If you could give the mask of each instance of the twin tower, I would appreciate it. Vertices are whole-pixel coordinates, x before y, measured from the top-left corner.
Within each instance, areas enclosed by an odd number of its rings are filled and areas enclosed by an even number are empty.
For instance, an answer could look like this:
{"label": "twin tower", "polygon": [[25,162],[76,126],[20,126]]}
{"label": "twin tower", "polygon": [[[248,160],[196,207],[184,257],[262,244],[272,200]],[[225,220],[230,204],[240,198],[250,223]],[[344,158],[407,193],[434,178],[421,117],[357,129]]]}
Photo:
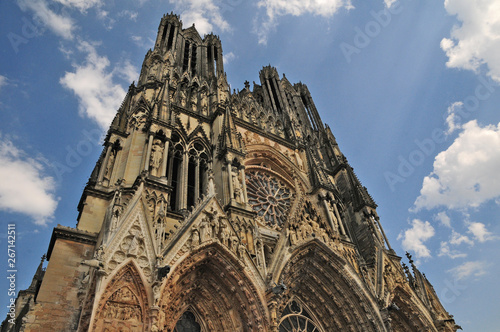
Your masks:
{"label": "twin tower", "polygon": [[260,71],[260,84],[246,82],[241,91],[230,91],[224,70],[222,45],[218,37],[212,34],[201,38],[194,26],[184,29],[178,16],[171,14],[162,18],[153,50],[147,52],[137,84],[132,84],[107,133],[102,153],[83,192],[78,208],[78,221],[75,228],[59,226],[54,229],[47,254],[48,266],[45,271],[40,267],[29,289],[20,292],[17,302],[18,325],[4,328],[27,331],[173,331],[179,332],[292,331],[456,331],[457,326],[441,304],[429,282],[410,260],[410,267],[406,266],[391,248],[381,226],[374,201],[360,182],[340,150],[330,129],[323,124],[306,85],[292,84],[269,65]]}

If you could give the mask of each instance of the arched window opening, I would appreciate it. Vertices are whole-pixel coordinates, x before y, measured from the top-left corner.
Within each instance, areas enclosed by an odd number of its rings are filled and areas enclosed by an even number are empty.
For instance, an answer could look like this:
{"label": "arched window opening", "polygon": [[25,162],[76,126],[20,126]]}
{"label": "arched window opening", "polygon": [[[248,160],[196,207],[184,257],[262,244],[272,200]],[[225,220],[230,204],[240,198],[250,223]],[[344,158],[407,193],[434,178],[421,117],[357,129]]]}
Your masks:
{"label": "arched window opening", "polygon": [[183,67],[183,72],[184,72],[188,69],[189,63],[189,55],[190,45],[188,41],[185,41],[184,50]]}
{"label": "arched window opening", "polygon": [[208,156],[203,145],[199,142],[194,142],[191,147],[189,151],[189,161],[187,179],[187,207],[194,206],[198,200],[204,192],[206,187],[206,181],[207,177],[206,174],[208,162]]}
{"label": "arched window opening", "polygon": [[195,194],[196,184],[196,173],[198,164],[196,159],[192,157],[191,156],[189,160],[188,171],[188,176],[187,197],[187,206],[189,207],[195,205],[195,200],[196,192]]}
{"label": "arched window opening", "polygon": [[173,25],[169,25],[170,29],[168,40],[167,46],[167,50],[170,50],[172,48],[174,36],[175,26]]}
{"label": "arched window opening", "polygon": [[196,321],[196,316],[190,311],[186,311],[177,322],[175,328],[174,327],[174,332],[201,332],[201,328],[200,324]]}
{"label": "arched window opening", "polygon": [[319,325],[315,322],[313,318],[306,308],[299,302],[295,300],[291,300],[285,308],[280,319],[279,332],[323,332]]}
{"label": "arched window opening", "polygon": [[181,175],[181,170],[183,155],[183,145],[180,138],[177,134],[173,134],[171,138],[171,142],[169,152],[167,169],[166,173],[167,173],[168,184],[172,187],[172,193],[171,191],[169,206],[170,210],[174,211],[179,209],[179,197],[180,187],[182,186]]}

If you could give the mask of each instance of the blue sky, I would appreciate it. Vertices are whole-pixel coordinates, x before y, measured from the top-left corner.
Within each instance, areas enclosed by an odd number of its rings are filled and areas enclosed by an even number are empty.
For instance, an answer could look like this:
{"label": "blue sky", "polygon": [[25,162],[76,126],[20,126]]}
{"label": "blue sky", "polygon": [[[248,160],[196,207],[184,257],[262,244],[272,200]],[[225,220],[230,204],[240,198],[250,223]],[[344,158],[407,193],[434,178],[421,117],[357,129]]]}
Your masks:
{"label": "blue sky", "polygon": [[[243,89],[245,80],[258,82],[258,72],[265,65],[272,64],[292,82],[301,81],[308,85],[323,121],[330,126],[343,152],[377,203],[382,224],[394,249],[403,256],[405,249],[412,253],[420,268],[434,285],[445,307],[466,331],[496,331],[500,321],[498,310],[500,291],[496,277],[499,273],[500,209],[500,112],[500,3],[494,0],[380,0],[367,2],[343,0],[324,1],[232,0],[151,0],[108,2],[101,0],[13,0],[0,2],[0,211],[1,271],[7,271],[7,223],[16,223],[17,285],[20,290],[28,287],[41,255],[46,252],[53,227],[58,224],[75,227],[80,194],[101,151],[100,138],[120,104],[129,84],[137,78],[146,51],[153,46],[161,16],[172,11],[180,15],[186,29],[194,22],[201,35],[212,31],[221,37],[226,69],[231,88]],[[1,301],[7,303],[7,282],[1,278]]]}

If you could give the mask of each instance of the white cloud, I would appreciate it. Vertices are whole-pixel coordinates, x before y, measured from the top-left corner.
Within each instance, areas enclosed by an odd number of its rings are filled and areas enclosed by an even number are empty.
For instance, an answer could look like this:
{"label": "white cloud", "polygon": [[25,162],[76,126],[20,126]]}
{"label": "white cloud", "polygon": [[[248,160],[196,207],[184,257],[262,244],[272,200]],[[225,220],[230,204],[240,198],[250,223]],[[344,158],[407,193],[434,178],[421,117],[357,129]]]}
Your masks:
{"label": "white cloud", "polygon": [[181,12],[180,16],[183,22],[183,27],[186,28],[190,26],[194,23],[197,30],[200,34],[202,36],[213,31],[215,26],[222,32],[228,31],[230,27],[229,23],[223,18],[222,14],[227,8],[227,4],[220,7],[214,3],[214,0],[169,0],[170,3],[175,5],[175,10]]}
{"label": "white cloud", "polygon": [[416,256],[419,258],[431,257],[430,250],[425,246],[424,242],[434,236],[435,231],[431,224],[427,221],[422,221],[418,219],[414,219],[411,224],[412,224],[412,228],[408,229],[402,233],[398,235],[398,240],[402,240],[402,246],[404,250],[411,251],[415,252]]}
{"label": "white cloud", "polygon": [[266,44],[268,33],[274,30],[278,24],[277,20],[279,16],[289,15],[298,16],[305,14],[311,14],[326,17],[332,17],[340,8],[350,9],[354,8],[352,5],[351,0],[333,0],[329,1],[325,0],[291,0],[287,1],[279,0],[260,0],[257,4],[258,7],[265,8],[267,18],[262,22],[259,20],[256,21],[256,28],[255,28],[260,44]]}
{"label": "white cloud", "polygon": [[471,222],[468,227],[468,232],[472,234],[477,241],[481,242],[485,242],[489,240],[492,240],[496,238],[492,233],[487,230],[485,225],[481,223],[477,222]]}
{"label": "white cloud", "polygon": [[496,126],[492,125],[482,127],[474,120],[461,126],[462,130],[451,146],[446,150],[438,154],[435,159],[433,172],[424,178],[420,194],[411,210],[415,212],[424,209],[430,209],[440,206],[445,206],[451,209],[457,209],[471,207],[476,207],[489,200],[494,199],[500,196],[500,178],[497,173],[500,168],[500,124]]}
{"label": "white cloud", "polygon": [[448,270],[448,272],[452,273],[457,280],[465,279],[472,276],[477,277],[484,275],[486,272],[487,265],[485,262],[477,261],[470,261],[463,264],[452,269]]}
{"label": "white cloud", "polygon": [[136,12],[129,10],[124,10],[118,13],[118,17],[124,17],[129,19],[130,20],[135,22],[137,20],[138,12]]}
{"label": "white cloud", "polygon": [[446,132],[448,135],[457,130],[461,128],[461,125],[459,121],[461,120],[460,116],[456,113],[458,113],[460,109],[462,109],[464,105],[463,102],[454,102],[449,108],[448,106],[446,122],[448,127],[447,132]]}
{"label": "white cloud", "polygon": [[34,159],[27,156],[25,152],[19,149],[7,138],[0,134],[0,210],[10,212],[21,213],[30,216],[36,224],[44,225],[53,218],[58,202],[54,195],[55,189],[55,182],[53,178],[44,175],[44,169],[41,163]]}
{"label": "white cloud", "polygon": [[66,72],[64,76],[60,79],[60,83],[66,88],[71,90],[75,93],[79,100],[79,110],[81,115],[84,115],[96,121],[103,129],[107,129],[110,124],[126,93],[122,86],[114,82],[115,75],[127,77],[127,79],[133,74],[137,77],[129,68],[108,70],[110,63],[107,57],[99,56],[96,51],[95,46],[82,40],[78,48],[81,51],[87,53],[86,61],[80,65],[74,64],[75,72]]}
{"label": "white cloud", "polygon": [[233,52],[229,52],[229,53],[223,55],[223,62],[226,64],[230,62],[236,58],[236,56]]}
{"label": "white cloud", "polygon": [[93,7],[99,7],[103,4],[101,0],[55,0],[55,2],[57,2],[67,7],[74,8],[78,9],[80,12],[85,13],[89,9]]}
{"label": "white cloud", "polygon": [[129,60],[125,60],[120,63],[114,68],[113,73],[120,77],[125,81],[130,83],[131,85],[132,81],[137,81],[139,77],[139,73],[137,70],[137,68],[132,65]]}
{"label": "white cloud", "polygon": [[434,220],[437,220],[441,222],[441,224],[449,228],[451,228],[451,221],[449,217],[446,213],[446,212],[443,211],[438,213],[434,216]]}
{"label": "white cloud", "polygon": [[475,244],[474,243],[470,238],[465,235],[463,235],[453,230],[452,233],[450,241],[450,244],[457,245],[461,245],[459,244],[465,243],[471,246]]}
{"label": "white cloud", "polygon": [[450,248],[447,242],[441,242],[440,246],[440,250],[438,254],[438,256],[447,256],[453,259],[458,258],[462,258],[467,257],[467,254],[460,252],[457,250],[450,249]]}
{"label": "white cloud", "polygon": [[65,39],[73,39],[73,32],[76,27],[75,23],[71,17],[57,14],[50,8],[49,3],[45,0],[18,0],[18,4],[22,11],[26,11],[28,10],[32,12],[35,19],[48,28],[57,35]]}
{"label": "white cloud", "polygon": [[500,2],[496,0],[445,0],[444,4],[447,11],[450,15],[456,15],[461,24],[453,27],[450,38],[444,38],[441,42],[441,47],[448,57],[447,66],[453,68],[459,68],[477,71],[483,65],[487,65],[489,70],[488,74],[495,80],[500,82],[500,59],[498,55],[500,52]]}
{"label": "white cloud", "polygon": [[384,2],[387,8],[389,8],[393,5],[392,4],[396,2],[398,0],[384,0]]}
{"label": "white cloud", "polygon": [[1,91],[2,87],[6,86],[8,84],[8,80],[7,77],[0,75],[0,89]]}

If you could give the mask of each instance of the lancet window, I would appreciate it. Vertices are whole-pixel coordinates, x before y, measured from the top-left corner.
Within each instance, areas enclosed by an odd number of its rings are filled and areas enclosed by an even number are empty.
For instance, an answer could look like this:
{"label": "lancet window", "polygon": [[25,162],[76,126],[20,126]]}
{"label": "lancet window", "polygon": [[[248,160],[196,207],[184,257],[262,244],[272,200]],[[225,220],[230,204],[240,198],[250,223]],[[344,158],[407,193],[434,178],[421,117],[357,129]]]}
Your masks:
{"label": "lancet window", "polygon": [[323,332],[324,330],[316,323],[314,318],[304,306],[298,300],[292,299],[288,304],[283,311],[279,326],[279,332]]}
{"label": "lancet window", "polygon": [[170,198],[170,210],[176,211],[185,209],[195,205],[197,201],[203,194],[207,184],[207,174],[209,157],[204,145],[197,141],[193,142],[187,150],[184,147],[184,145],[179,136],[174,134],[171,140],[172,144],[169,153],[169,164],[167,170],[167,176],[170,186],[172,186],[172,192]]}

